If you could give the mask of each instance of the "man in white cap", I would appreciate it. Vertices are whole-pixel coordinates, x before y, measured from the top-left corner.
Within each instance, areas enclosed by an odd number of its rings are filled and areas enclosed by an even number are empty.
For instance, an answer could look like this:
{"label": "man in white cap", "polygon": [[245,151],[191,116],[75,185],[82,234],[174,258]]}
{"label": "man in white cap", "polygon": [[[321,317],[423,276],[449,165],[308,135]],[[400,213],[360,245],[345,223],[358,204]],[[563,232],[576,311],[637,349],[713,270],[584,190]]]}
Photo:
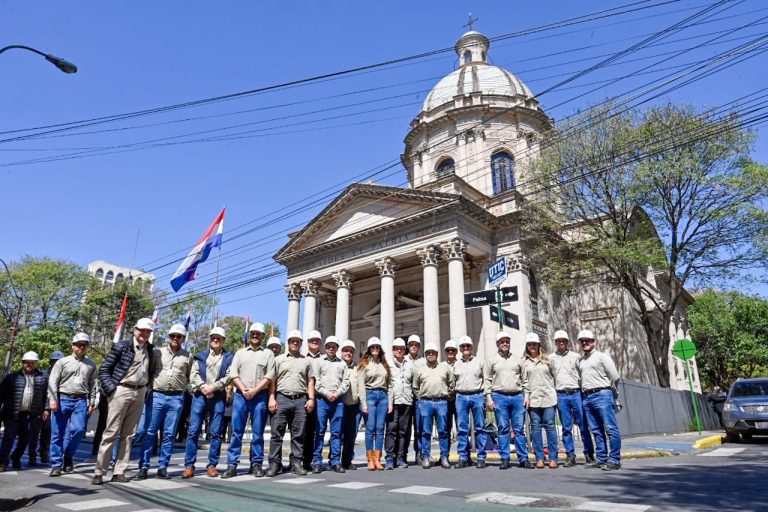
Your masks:
{"label": "man in white cap", "polygon": [[[5,426],[5,430],[0,448],[0,472],[6,471],[10,457],[13,469],[21,469],[21,458],[33,434],[39,431],[44,416],[48,417],[48,411],[45,411],[47,376],[37,368],[39,358],[37,353],[30,351],[22,355],[22,369],[8,374],[0,384],[0,419]],[[16,447],[11,455],[11,449],[18,436]]]}
{"label": "man in white cap", "polygon": [[342,468],[346,470],[356,470],[357,468],[352,462],[354,458],[354,447],[362,415],[360,410],[357,386],[357,371],[354,361],[356,350],[356,344],[351,340],[346,340],[341,345],[341,358],[346,364],[349,374],[350,386],[344,395],[344,410],[342,422],[342,441],[341,464]]}
{"label": "man in white cap", "polygon": [[[426,359],[420,355],[421,349],[421,339],[417,334],[411,334],[407,340],[407,344],[408,354],[406,358],[410,365],[413,372],[422,367],[426,364]],[[415,461],[417,465],[421,465],[422,461],[421,440],[421,418],[418,412],[419,406],[417,398],[415,396],[413,402],[411,411],[412,415],[413,435],[413,446],[416,454]],[[406,441],[406,446],[410,445],[410,436]]]}
{"label": "man in white cap", "polygon": [[[448,433],[449,449],[450,450],[454,426],[457,424],[456,402],[455,389],[454,392],[448,399],[448,411],[446,428]],[[458,343],[453,339],[446,341],[443,348],[445,356],[445,362],[453,370],[457,361],[458,349]]]}
{"label": "man in white cap", "polygon": [[153,385],[150,416],[151,420],[142,444],[137,480],[145,479],[150,465],[150,460],[156,441],[158,431],[162,432],[157,474],[157,478],[170,479],[167,470],[173,450],[173,443],[178,423],[184,404],[184,395],[188,386],[192,362],[190,355],[183,347],[188,332],[183,324],[175,324],[169,329],[167,347],[155,348],[151,373]]}
{"label": "man in white cap", "polygon": [[[32,449],[32,445],[36,442],[39,450],[40,460],[43,464],[50,464],[51,419],[52,415],[47,400],[46,402],[46,409],[49,413],[48,419],[42,422],[39,438],[31,440],[28,452],[29,454],[29,462],[30,466],[34,465],[36,457],[36,452]],[[49,355],[49,365],[47,371],[43,370],[48,376],[57,361],[65,357],[65,355],[62,351],[56,350]]]}
{"label": "man in white cap", "polygon": [[438,348],[436,343],[427,343],[425,347],[426,364],[415,371],[412,385],[415,397],[420,401],[419,410],[422,426],[421,448],[422,452],[422,468],[427,469],[431,468],[431,439],[433,428],[433,421],[436,422],[440,451],[440,466],[446,469],[450,469],[449,454],[449,444],[447,426],[447,400],[453,393],[455,386],[455,379],[451,367],[445,363],[438,363]]}
{"label": "man in white cap", "polygon": [[405,358],[406,344],[402,338],[397,338],[393,341],[392,350],[392,357],[388,359],[393,387],[393,412],[387,416],[385,439],[385,448],[386,452],[385,469],[392,470],[396,467],[407,468],[408,437],[411,427],[412,415],[413,393],[412,387],[413,369],[410,362]]}
{"label": "man in white cap", "polygon": [[322,472],[322,451],[324,444],[324,438],[327,427],[330,422],[329,464],[332,471],[339,473],[346,472],[341,466],[341,447],[342,425],[344,409],[344,396],[350,386],[349,371],[347,363],[337,356],[339,342],[337,336],[328,336],[325,342],[325,356],[320,360],[316,377],[316,406],[317,426],[314,443],[314,454],[311,462],[312,472],[316,474]]}
{"label": "man in white cap", "polygon": [[250,341],[249,346],[238,350],[229,369],[229,376],[235,389],[232,411],[232,437],[227,452],[227,469],[221,478],[230,478],[236,476],[242,444],[242,440],[249,417],[252,429],[250,451],[250,473],[257,477],[264,477],[263,461],[264,457],[264,434],[268,413],[269,386],[275,377],[275,357],[271,350],[262,347],[265,331],[264,324],[255,321],[249,328]]}
{"label": "man in white cap", "polygon": [[525,435],[524,431],[526,408],[525,397],[527,390],[527,382],[523,369],[522,358],[510,352],[511,339],[508,333],[501,331],[496,336],[498,352],[490,356],[484,364],[484,391],[486,398],[486,408],[495,411],[498,430],[498,441],[501,460],[500,469],[505,470],[510,467],[510,427],[514,434],[515,448],[520,468],[530,469],[535,467],[529,462]]}
{"label": "man in white cap", "polygon": [[70,473],[74,471],[73,457],[85,433],[88,419],[95,409],[97,400],[97,366],[86,354],[91,340],[87,333],[76,333],[72,340],[72,354],[61,359],[51,368],[48,383],[48,407],[52,411],[51,428],[51,443],[50,456],[51,468],[50,477],[59,477],[63,473]]}
{"label": "man in white cap", "polygon": [[[315,411],[307,415],[305,425],[305,435],[303,457],[303,466],[305,470],[312,471],[312,461],[314,457],[314,446],[318,423],[317,412],[317,407],[315,407]],[[308,335],[307,340],[307,355],[312,365],[314,374],[318,375],[322,354],[320,350],[322,343],[322,336],[320,332],[316,330],[312,330]]]}
{"label": "man in white cap", "polygon": [[108,413],[106,426],[99,449],[92,485],[102,485],[103,476],[107,473],[114,445],[119,436],[117,459],[111,481],[122,483],[129,482],[124,474],[130,461],[131,444],[151,383],[151,369],[153,365],[154,348],[149,339],[155,327],[154,322],[149,318],[141,318],[135,323],[132,339],[120,341],[114,345],[99,369],[98,376],[101,387],[108,398]]}
{"label": "man in white cap", "polygon": [[594,448],[585,417],[581,391],[581,381],[579,369],[580,355],[570,350],[568,333],[563,330],[557,330],[554,335],[556,351],[549,355],[555,366],[555,378],[557,397],[557,406],[562,428],[562,439],[566,454],[565,467],[571,467],[576,465],[575,445],[572,433],[574,424],[578,426],[583,444],[583,451],[588,464],[594,462]]}
{"label": "man in white cap", "polygon": [[473,355],[473,342],[469,336],[462,336],[458,343],[461,356],[456,362],[453,368],[456,381],[457,437],[457,448],[459,461],[456,467],[460,469],[465,468],[471,464],[469,435],[470,413],[472,414],[472,420],[477,451],[477,469],[486,468],[486,448],[487,438],[485,430],[485,401],[483,395],[483,373],[484,365],[482,361]]}
{"label": "man in white cap", "polygon": [[[620,376],[611,357],[595,348],[596,344],[594,334],[588,330],[581,330],[578,335],[578,339],[584,354],[579,364],[581,379],[581,389],[584,396],[584,406],[590,432],[594,437],[596,467],[609,471],[621,469],[621,433],[617,422],[615,410],[616,385]],[[608,443],[608,450],[606,446],[606,436]]]}
{"label": "man in white cap", "polygon": [[190,384],[193,394],[185,452],[185,468],[181,477],[186,479],[194,476],[199,440],[204,418],[209,415],[209,430],[211,437],[208,453],[207,476],[214,478],[218,476],[217,466],[219,461],[222,435],[222,427],[226,398],[226,387],[229,382],[228,370],[233,360],[233,354],[225,349],[226,331],[220,327],[214,327],[209,333],[209,348],[194,355],[190,375]]}
{"label": "man in white cap", "polygon": [[274,356],[276,357],[282,353],[282,343],[278,337],[273,336],[268,339],[266,346],[268,349],[272,351]]}

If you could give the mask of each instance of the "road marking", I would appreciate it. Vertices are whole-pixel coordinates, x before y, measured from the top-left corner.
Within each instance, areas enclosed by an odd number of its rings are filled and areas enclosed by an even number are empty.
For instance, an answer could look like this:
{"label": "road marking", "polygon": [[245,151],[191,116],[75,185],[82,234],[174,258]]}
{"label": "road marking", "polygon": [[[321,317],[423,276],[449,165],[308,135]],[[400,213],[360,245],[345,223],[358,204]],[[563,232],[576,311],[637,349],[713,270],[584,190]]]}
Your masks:
{"label": "road marking", "polygon": [[132,481],[132,487],[137,487],[143,489],[156,491],[165,490],[173,490],[197,485],[192,483],[182,482],[164,479],[148,479],[141,481]]}
{"label": "road marking", "polygon": [[258,480],[251,474],[245,473],[237,476],[225,479],[220,479],[221,482],[226,483],[235,483],[247,481],[251,481]]}
{"label": "road marking", "polygon": [[446,488],[426,486],[410,486],[402,488],[392,490],[389,492],[399,493],[421,495],[432,495],[437,494],[451,490],[451,488]]}
{"label": "road marking", "polygon": [[351,481],[349,482],[329,485],[328,487],[339,488],[344,489],[357,490],[369,488],[377,486],[384,485],[379,483],[361,482]]}
{"label": "road marking", "polygon": [[275,482],[287,484],[291,484],[296,485],[313,483],[322,482],[324,479],[312,478],[306,478],[301,477],[297,478],[294,478],[275,480]]}
{"label": "road marking", "polygon": [[73,503],[59,504],[57,506],[65,509],[78,511],[81,510],[88,510],[100,508],[113,507],[128,505],[129,503],[107,498],[102,499],[74,502]]}
{"label": "road marking", "polygon": [[721,456],[725,457],[734,455],[740,453],[746,449],[742,447],[726,447],[724,448],[718,448],[712,451],[704,453],[699,454],[699,456]]}
{"label": "road marking", "polygon": [[648,505],[640,505],[621,503],[592,501],[581,504],[574,509],[579,510],[595,512],[644,512],[652,507]]}
{"label": "road marking", "polygon": [[[13,476],[18,475],[18,471],[6,471],[1,473],[0,472],[0,476],[4,475]],[[47,473],[47,470],[46,471]]]}
{"label": "road marking", "polygon": [[471,497],[466,501],[471,502],[483,502],[497,504],[512,505],[512,506],[529,504],[540,500],[538,498],[534,498],[494,492],[495,493],[487,493]]}
{"label": "road marking", "polygon": [[89,479],[93,476],[91,475],[80,473],[69,473],[67,474],[62,474],[61,476],[62,478],[79,479]]}

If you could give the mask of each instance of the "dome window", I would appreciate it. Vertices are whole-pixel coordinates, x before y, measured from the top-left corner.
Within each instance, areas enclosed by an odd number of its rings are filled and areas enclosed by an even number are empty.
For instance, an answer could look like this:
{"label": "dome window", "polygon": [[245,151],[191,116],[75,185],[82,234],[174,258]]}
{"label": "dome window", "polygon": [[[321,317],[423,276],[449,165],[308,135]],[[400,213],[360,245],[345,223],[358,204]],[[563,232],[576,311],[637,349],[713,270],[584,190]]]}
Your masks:
{"label": "dome window", "polygon": [[463,55],[463,60],[464,64],[468,64],[472,62],[472,54],[470,50],[466,50]]}
{"label": "dome window", "polygon": [[507,191],[515,188],[514,167],[514,159],[508,152],[499,152],[491,156],[491,164],[493,187],[494,195],[500,194]]}
{"label": "dome window", "polygon": [[441,161],[437,167],[436,174],[438,178],[445,177],[443,176],[451,175],[455,173],[455,165],[453,159],[448,158]]}

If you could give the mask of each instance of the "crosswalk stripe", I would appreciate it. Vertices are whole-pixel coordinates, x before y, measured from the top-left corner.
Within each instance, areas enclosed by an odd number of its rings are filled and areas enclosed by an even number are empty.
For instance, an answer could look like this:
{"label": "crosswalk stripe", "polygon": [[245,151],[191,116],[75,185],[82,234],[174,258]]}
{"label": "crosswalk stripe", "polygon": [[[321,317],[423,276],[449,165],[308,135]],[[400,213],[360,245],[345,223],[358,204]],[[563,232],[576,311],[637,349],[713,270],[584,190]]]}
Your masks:
{"label": "crosswalk stripe", "polygon": [[581,504],[574,509],[578,510],[594,512],[644,512],[652,507],[649,505],[640,505],[623,503],[619,503],[595,501],[592,501]]}
{"label": "crosswalk stripe", "polygon": [[254,477],[253,475],[245,473],[237,476],[226,479],[219,479],[219,481],[226,483],[235,483],[247,481],[255,481],[259,480]]}
{"label": "crosswalk stripe", "polygon": [[148,479],[141,481],[132,480],[132,487],[135,487],[152,491],[169,490],[173,490],[187,487],[196,486],[196,484],[189,482],[184,482],[162,479]]}
{"label": "crosswalk stripe", "polygon": [[432,495],[437,494],[451,490],[451,488],[446,488],[426,486],[411,486],[403,488],[390,490],[390,492],[399,493],[419,495]]}
{"label": "crosswalk stripe", "polygon": [[57,504],[58,507],[73,511],[97,509],[99,508],[114,507],[126,505],[130,503],[107,498],[92,500],[61,504]]}
{"label": "crosswalk stripe", "polygon": [[704,453],[700,453],[699,456],[729,456],[737,454],[745,450],[745,448],[741,447],[725,447],[723,448],[718,448],[712,451]]}
{"label": "crosswalk stripe", "polygon": [[539,498],[534,498],[503,493],[494,492],[492,493],[487,493],[470,497],[467,501],[470,502],[481,502],[516,506],[517,505],[524,505],[539,501]]}
{"label": "crosswalk stripe", "polygon": [[379,486],[384,485],[379,483],[361,482],[351,481],[349,482],[329,485],[328,487],[355,490],[359,490]]}
{"label": "crosswalk stripe", "polygon": [[18,475],[18,471],[6,471],[2,473],[0,473],[0,476],[4,476],[2,475],[9,476],[13,476]]}
{"label": "crosswalk stripe", "polygon": [[323,481],[323,479],[311,478],[304,478],[300,477],[299,478],[279,479],[274,481],[276,482],[286,484],[292,484],[296,485],[314,483]]}

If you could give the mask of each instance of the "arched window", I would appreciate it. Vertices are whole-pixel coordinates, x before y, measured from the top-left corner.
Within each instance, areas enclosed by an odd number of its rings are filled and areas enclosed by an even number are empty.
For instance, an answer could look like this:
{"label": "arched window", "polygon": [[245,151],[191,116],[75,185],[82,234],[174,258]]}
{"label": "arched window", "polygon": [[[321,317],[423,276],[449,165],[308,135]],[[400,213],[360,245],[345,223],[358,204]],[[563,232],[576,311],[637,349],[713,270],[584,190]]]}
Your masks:
{"label": "arched window", "polygon": [[491,156],[491,161],[493,188],[494,194],[499,194],[515,188],[514,169],[514,158],[506,152],[499,152]]}
{"label": "arched window", "polygon": [[116,282],[120,282],[123,281],[124,277],[125,276],[121,273],[118,273],[116,276],[115,280]]}
{"label": "arched window", "polygon": [[114,279],[114,274],[111,270],[107,272],[106,276],[105,283],[109,283],[109,284],[113,283]]}
{"label": "arched window", "polygon": [[472,55],[470,50],[466,50],[463,55],[463,58],[464,64],[468,64],[472,62]]}
{"label": "arched window", "polygon": [[95,277],[100,280],[103,280],[104,274],[104,272],[102,268],[98,268],[95,273]]}
{"label": "arched window", "polygon": [[448,158],[441,161],[438,166],[436,170],[436,174],[438,178],[445,176],[450,175],[455,173],[455,165],[453,159]]}

